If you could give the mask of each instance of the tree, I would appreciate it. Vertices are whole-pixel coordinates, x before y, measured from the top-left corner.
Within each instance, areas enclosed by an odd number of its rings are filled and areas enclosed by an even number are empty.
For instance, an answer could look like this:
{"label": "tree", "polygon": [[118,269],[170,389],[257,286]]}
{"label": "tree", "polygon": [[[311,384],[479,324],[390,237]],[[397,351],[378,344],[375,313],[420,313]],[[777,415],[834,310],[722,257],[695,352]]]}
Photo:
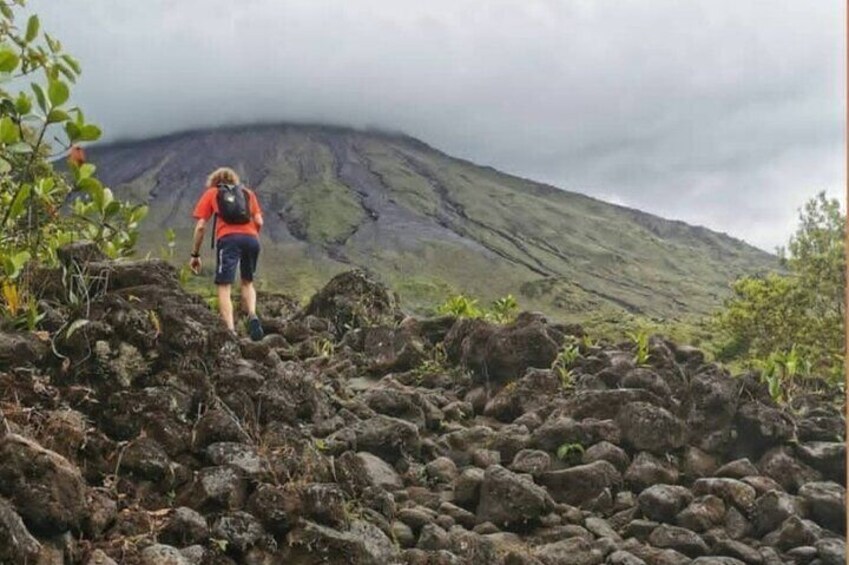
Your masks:
{"label": "tree", "polygon": [[[35,262],[50,265],[56,262],[56,251],[62,244],[81,239],[94,240],[111,258],[131,254],[138,235],[137,226],[146,213],[146,207],[116,201],[109,189],[96,179],[94,165],[83,162],[79,144],[97,140],[101,134],[100,128],[86,121],[82,109],[70,105],[71,87],[79,76],[82,69],[76,59],[63,51],[61,42],[41,30],[39,17],[32,14],[21,27],[17,18],[26,0],[0,1],[0,281],[3,293],[0,313],[4,318],[18,319],[24,312],[32,326],[36,301],[25,264]],[[70,152],[75,158],[69,159],[67,173],[60,172],[53,165],[53,160]]]}
{"label": "tree", "polygon": [[837,383],[843,379],[845,290],[845,217],[840,210],[839,202],[820,193],[809,201],[800,212],[799,224],[786,249],[780,249],[779,254],[787,273],[772,273],[762,277],[742,277],[732,285],[733,294],[715,319],[715,326],[722,337],[722,344],[717,356],[724,360],[742,360],[750,364],[761,366],[786,358],[804,359],[803,365],[794,361],[794,367],[805,366],[805,371]]}

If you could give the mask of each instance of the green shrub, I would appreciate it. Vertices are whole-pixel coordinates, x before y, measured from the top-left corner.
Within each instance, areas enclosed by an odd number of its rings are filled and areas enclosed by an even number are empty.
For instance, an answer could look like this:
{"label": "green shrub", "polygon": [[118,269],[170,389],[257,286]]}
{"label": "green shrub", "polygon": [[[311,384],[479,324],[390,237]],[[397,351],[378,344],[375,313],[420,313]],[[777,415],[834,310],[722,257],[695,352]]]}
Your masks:
{"label": "green shrub", "polygon": [[449,315],[462,318],[476,318],[480,317],[484,314],[477,306],[477,300],[468,297],[464,295],[460,294],[451,297],[437,309],[438,313],[444,315]]}
{"label": "green shrub", "polygon": [[81,109],[70,104],[70,87],[81,73],[79,63],[62,49],[61,42],[41,31],[38,15],[31,15],[22,27],[15,19],[24,4],[23,0],[0,3],[0,77],[16,77],[15,81],[0,81],[0,282],[4,291],[0,314],[6,321],[19,322],[23,313],[30,328],[34,326],[37,297],[26,264],[32,262],[50,266],[57,264],[57,249],[63,245],[78,240],[92,240],[110,257],[126,256],[132,252],[138,236],[137,226],[147,212],[147,208],[117,201],[110,190],[95,178],[95,165],[87,163],[69,163],[69,176],[54,169],[51,159],[69,152],[75,144],[97,140],[101,134],[100,129],[87,121]]}

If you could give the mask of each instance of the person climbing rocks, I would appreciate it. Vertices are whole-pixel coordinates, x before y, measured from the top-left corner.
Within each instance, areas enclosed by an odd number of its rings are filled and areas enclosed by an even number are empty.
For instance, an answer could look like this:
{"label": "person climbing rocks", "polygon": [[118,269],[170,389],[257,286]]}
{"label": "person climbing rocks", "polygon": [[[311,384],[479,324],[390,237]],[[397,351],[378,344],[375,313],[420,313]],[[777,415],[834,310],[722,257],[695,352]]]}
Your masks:
{"label": "person climbing rocks", "polygon": [[263,225],[262,212],[255,193],[242,185],[236,171],[222,166],[211,173],[206,182],[207,187],[194,208],[193,216],[197,221],[194,231],[190,267],[195,274],[200,274],[202,265],[200,251],[207,223],[213,216],[213,239],[216,252],[216,267],[214,281],[217,287],[218,302],[220,314],[229,330],[235,334],[234,312],[231,297],[231,287],[234,282],[237,266],[240,272],[242,305],[248,316],[246,324],[251,339],[257,341],[263,338],[262,325],[256,313],[256,292],[253,282],[260,251],[259,233]]}

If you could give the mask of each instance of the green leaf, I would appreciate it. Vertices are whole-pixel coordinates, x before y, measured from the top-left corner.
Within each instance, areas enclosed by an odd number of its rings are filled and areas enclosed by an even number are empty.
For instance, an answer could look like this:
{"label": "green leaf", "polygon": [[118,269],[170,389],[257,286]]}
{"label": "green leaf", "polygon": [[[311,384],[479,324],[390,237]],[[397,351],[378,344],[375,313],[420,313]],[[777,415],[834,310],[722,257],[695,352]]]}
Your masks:
{"label": "green leaf", "polygon": [[81,133],[80,127],[75,123],[68,120],[65,124],[65,130],[67,135],[69,139],[72,143],[77,141],[80,139]]}
{"label": "green leaf", "polygon": [[0,158],[0,175],[8,174],[11,170],[12,168],[10,163],[6,160],[2,158]]}
{"label": "green leaf", "polygon": [[70,68],[78,75],[81,74],[81,67],[79,63],[75,58],[68,54],[64,54],[61,58],[65,61]]}
{"label": "green leaf", "polygon": [[14,13],[10,7],[8,5],[4,4],[0,4],[0,12],[2,12],[2,15],[9,20],[13,20],[14,18]]}
{"label": "green leaf", "polygon": [[64,122],[70,119],[70,117],[65,111],[58,109],[54,109],[49,112],[47,119],[47,123],[51,124],[52,123]]}
{"label": "green leaf", "polygon": [[36,97],[37,102],[42,111],[46,113],[47,111],[47,107],[45,94],[43,88],[39,84],[35,83],[31,83],[31,87]]}
{"label": "green leaf", "polygon": [[9,215],[10,219],[17,219],[22,214],[26,204],[26,201],[31,192],[31,185],[27,184],[22,186],[12,203],[10,208]]}
{"label": "green leaf", "polygon": [[111,201],[106,207],[104,212],[104,216],[108,218],[113,216],[118,213],[121,209],[122,205],[119,201]]}
{"label": "green leaf", "polygon": [[53,106],[59,106],[63,104],[68,100],[70,93],[68,86],[62,81],[58,79],[54,79],[49,82],[48,87],[48,98]]}
{"label": "green leaf", "polygon": [[16,69],[20,61],[20,58],[17,52],[8,45],[0,46],[0,72],[10,73]]}
{"label": "green leaf", "polygon": [[93,176],[96,170],[96,166],[90,163],[86,163],[81,165],[78,170],[79,180],[85,179]]}
{"label": "green leaf", "polygon": [[16,143],[19,139],[19,131],[18,127],[12,119],[8,116],[0,117],[0,142],[7,144]]}
{"label": "green leaf", "polygon": [[91,124],[85,124],[80,130],[80,141],[95,141],[99,139],[102,133],[99,127],[95,125]]}
{"label": "green leaf", "polygon": [[37,36],[39,31],[40,25],[39,19],[37,15],[32,15],[29,19],[27,25],[26,34],[25,38],[27,42],[32,42]]}
{"label": "green leaf", "polygon": [[21,154],[25,154],[32,153],[33,149],[30,145],[25,142],[18,142],[9,146],[8,150],[14,153]]}
{"label": "green leaf", "polygon": [[16,110],[19,114],[24,115],[29,114],[32,108],[32,102],[29,96],[24,92],[20,92],[15,102],[15,106]]}
{"label": "green leaf", "polygon": [[103,188],[101,183],[97,179],[90,177],[81,179],[77,184],[77,187],[81,190],[87,193],[93,197],[96,195],[94,194],[102,193]]}

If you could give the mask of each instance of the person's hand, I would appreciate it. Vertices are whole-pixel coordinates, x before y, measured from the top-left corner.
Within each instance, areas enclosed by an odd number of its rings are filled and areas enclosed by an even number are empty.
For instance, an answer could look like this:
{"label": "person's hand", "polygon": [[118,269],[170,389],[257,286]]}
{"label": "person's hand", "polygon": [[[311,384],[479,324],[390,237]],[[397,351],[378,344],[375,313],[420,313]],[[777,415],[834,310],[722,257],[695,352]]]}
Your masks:
{"label": "person's hand", "polygon": [[202,263],[200,257],[190,257],[189,265],[193,273],[197,275],[200,274],[201,266],[202,268]]}

